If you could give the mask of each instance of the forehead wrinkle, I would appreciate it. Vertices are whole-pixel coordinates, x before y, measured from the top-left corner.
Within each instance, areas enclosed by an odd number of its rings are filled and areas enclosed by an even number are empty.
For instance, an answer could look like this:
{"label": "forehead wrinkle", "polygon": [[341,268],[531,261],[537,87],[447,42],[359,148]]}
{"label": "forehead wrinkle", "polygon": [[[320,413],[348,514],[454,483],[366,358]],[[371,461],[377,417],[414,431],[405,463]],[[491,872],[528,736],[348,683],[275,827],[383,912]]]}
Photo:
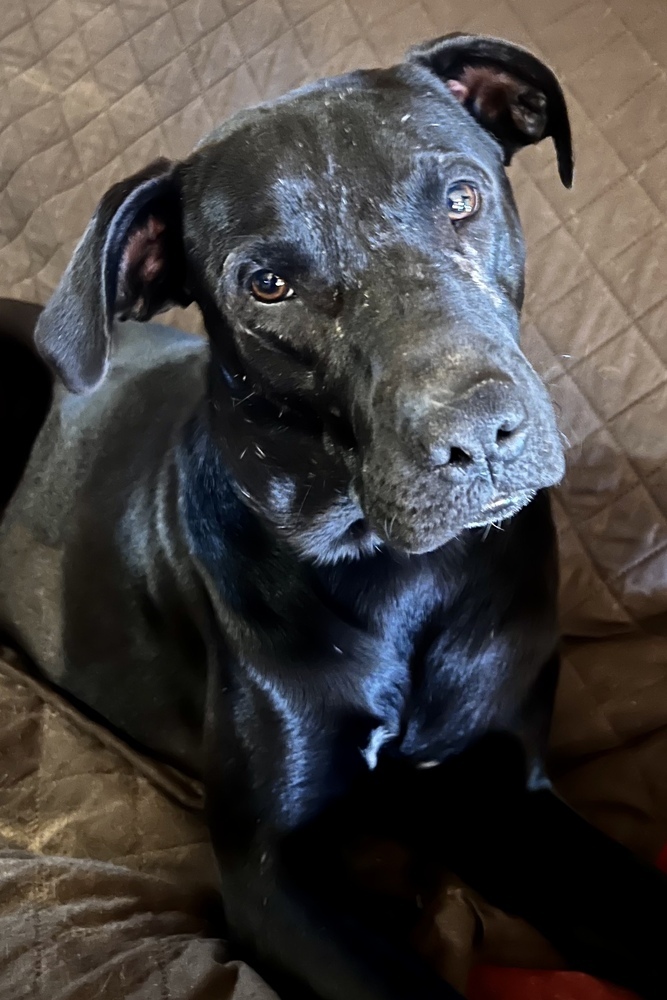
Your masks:
{"label": "forehead wrinkle", "polygon": [[[265,219],[284,238],[299,245],[315,263],[344,280],[367,266],[371,257],[402,246],[414,247],[422,240],[425,217],[419,218],[419,170],[415,169],[420,156],[441,160],[458,155],[471,127],[471,117],[452,99],[452,108],[444,107],[442,98],[407,93],[406,97],[384,94],[382,100],[371,90],[349,90],[343,95],[325,89],[302,94],[273,107],[274,114],[260,114],[252,127],[252,114],[245,118],[245,149],[254,159],[247,164],[247,176],[264,177],[263,189],[267,196]],[[396,127],[404,133],[404,140],[396,144]]]}
{"label": "forehead wrinkle", "polygon": [[401,266],[412,273],[414,263],[414,276],[421,279],[429,272],[440,266],[440,261],[432,261],[424,245],[424,224],[431,225],[427,200],[421,205],[420,192],[421,178],[412,172],[403,180],[388,186],[384,197],[371,186],[371,194],[365,194],[369,186],[347,184],[337,165],[331,162],[323,184],[316,181],[314,168],[301,164],[302,172],[299,176],[281,177],[276,180],[275,195],[278,201],[278,211],[284,233],[306,250],[313,261],[323,264],[332,280],[342,280],[344,284],[357,287],[363,279],[363,273],[375,260],[394,258],[393,253],[408,249],[412,255],[418,250],[418,262],[406,257]]}
{"label": "forehead wrinkle", "polygon": [[419,242],[419,214],[428,210],[426,194],[427,170],[463,154],[461,150],[436,148],[422,142],[418,131],[411,146],[388,141],[381,133],[388,117],[386,109],[372,108],[378,129],[374,134],[367,119],[357,115],[357,108],[342,116],[330,113],[331,99],[327,99],[317,124],[311,121],[300,132],[307,139],[293,152],[275,184],[280,214],[289,227],[302,228],[305,219],[309,243],[318,240],[322,249],[328,248],[342,264],[347,256],[356,261],[388,246]]}
{"label": "forehead wrinkle", "polygon": [[296,242],[306,251],[313,261],[336,273],[336,279],[348,280],[353,272],[367,264],[367,249],[361,236],[359,221],[361,206],[369,200],[359,193],[358,186],[349,183],[345,169],[341,170],[333,154],[326,154],[327,170],[319,176],[313,164],[300,162],[297,170],[288,172],[275,179],[272,194],[281,229],[287,238]]}
{"label": "forehead wrinkle", "polygon": [[[309,122],[307,141],[291,154],[286,167],[276,179],[274,189],[278,213],[288,232],[299,232],[310,246],[316,259],[323,259],[349,279],[369,264],[370,258],[390,248],[418,244],[416,213],[422,176],[420,157],[425,154],[429,161],[444,159],[452,155],[414,142],[413,150],[398,147],[384,136],[369,132],[368,121],[362,117],[355,123],[356,114],[342,116],[328,113],[322,115],[317,123]],[[378,127],[387,124],[378,113]],[[351,135],[361,136],[358,143]]]}

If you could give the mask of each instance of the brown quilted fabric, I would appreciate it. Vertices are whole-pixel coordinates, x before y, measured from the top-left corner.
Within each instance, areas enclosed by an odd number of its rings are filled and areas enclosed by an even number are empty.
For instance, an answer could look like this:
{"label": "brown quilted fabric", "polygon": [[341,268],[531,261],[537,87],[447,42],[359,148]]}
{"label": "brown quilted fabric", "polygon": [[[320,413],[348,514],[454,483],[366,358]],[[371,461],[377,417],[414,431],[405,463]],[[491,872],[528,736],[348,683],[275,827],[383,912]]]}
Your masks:
{"label": "brown quilted fabric", "polygon": [[273,995],[252,971],[240,963],[227,962],[223,945],[212,935],[217,911],[215,869],[201,809],[201,788],[172,770],[136,755],[102,728],[91,724],[50,691],[23,674],[9,651],[0,662],[0,975],[0,999],[5,1000],[221,1000],[270,1000]]}
{"label": "brown quilted fabric", "polygon": [[[319,75],[396,60],[410,43],[453,30],[491,32],[525,44],[549,60],[565,82],[579,159],[573,193],[560,189],[549,144],[521,154],[511,171],[530,249],[524,332],[526,347],[552,388],[569,448],[568,476],[555,498],[562,548],[562,619],[569,639],[553,733],[554,767],[563,791],[595,821],[650,859],[667,839],[667,316],[667,13],[665,0],[280,0],[2,0],[0,22],[0,294],[45,301],[105,188],[157,155],[181,156],[213,125],[236,110]],[[73,997],[226,997],[236,987],[239,1000],[262,995],[250,972],[214,964],[211,945],[202,938],[201,887],[211,875],[200,822],[186,807],[196,793],[85,728],[66,710],[3,672],[0,676],[0,841],[17,853],[0,855],[0,998]],[[463,984],[479,927],[487,929],[481,956],[528,962],[554,961],[539,943],[448,882],[426,933],[428,951],[451,979]],[[126,955],[116,966],[133,981],[94,978],[103,938],[81,928],[71,948],[73,898],[107,924],[104,954]],[[149,955],[133,967],[111,902],[116,888],[134,901],[126,912]],[[77,874],[80,864],[93,866],[95,878]],[[198,320],[188,313],[177,321],[192,327]]]}

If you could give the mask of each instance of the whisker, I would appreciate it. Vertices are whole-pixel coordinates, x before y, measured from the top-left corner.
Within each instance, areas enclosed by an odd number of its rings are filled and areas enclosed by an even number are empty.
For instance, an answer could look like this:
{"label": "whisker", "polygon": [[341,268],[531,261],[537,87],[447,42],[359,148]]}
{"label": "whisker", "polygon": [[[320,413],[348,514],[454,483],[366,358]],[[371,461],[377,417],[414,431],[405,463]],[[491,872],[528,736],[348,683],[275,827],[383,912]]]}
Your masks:
{"label": "whisker", "polygon": [[305,493],[301,504],[299,510],[299,515],[301,515],[304,506],[309,494],[312,490],[312,486],[308,486]]}
{"label": "whisker", "polygon": [[257,395],[256,391],[252,391],[245,397],[239,400],[233,400],[233,407],[235,408],[239,405],[241,405],[250,399],[254,396]]}

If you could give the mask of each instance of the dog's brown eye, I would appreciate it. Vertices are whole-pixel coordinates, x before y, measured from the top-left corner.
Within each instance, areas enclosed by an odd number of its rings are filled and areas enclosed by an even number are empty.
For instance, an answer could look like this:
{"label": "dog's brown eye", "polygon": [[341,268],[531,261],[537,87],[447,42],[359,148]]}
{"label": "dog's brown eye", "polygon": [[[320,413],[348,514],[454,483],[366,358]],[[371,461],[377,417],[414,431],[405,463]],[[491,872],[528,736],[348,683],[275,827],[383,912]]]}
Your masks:
{"label": "dog's brown eye", "polygon": [[481,202],[481,198],[477,189],[471,184],[467,182],[457,182],[449,186],[447,193],[447,201],[449,218],[453,221],[459,221],[467,218],[475,214],[478,210]]}
{"label": "dog's brown eye", "polygon": [[293,296],[294,292],[290,285],[277,275],[271,271],[267,270],[259,270],[252,275],[250,285],[251,291],[253,295],[258,301],[266,303],[277,303]]}

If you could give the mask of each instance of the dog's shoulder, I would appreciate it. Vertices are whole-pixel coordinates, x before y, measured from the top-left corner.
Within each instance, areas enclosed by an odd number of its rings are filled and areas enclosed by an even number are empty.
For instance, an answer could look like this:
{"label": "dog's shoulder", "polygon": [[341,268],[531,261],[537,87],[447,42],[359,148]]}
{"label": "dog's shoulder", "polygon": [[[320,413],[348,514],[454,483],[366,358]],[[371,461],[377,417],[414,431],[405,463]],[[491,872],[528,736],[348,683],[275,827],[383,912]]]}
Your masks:
{"label": "dog's shoulder", "polygon": [[[124,323],[115,332],[115,345],[105,377],[90,393],[72,394],[57,382],[50,408],[19,483],[0,522],[0,632],[6,631],[50,677],[57,680],[67,666],[66,637],[74,627],[84,597],[71,598],[73,592],[84,594],[94,616],[113,602],[121,605],[130,591],[123,581],[144,572],[145,564],[156,565],[160,555],[152,527],[156,507],[168,518],[170,467],[181,430],[204,396],[207,349],[205,340],[159,325]],[[62,593],[70,593],[70,605],[62,608]]]}
{"label": "dog's shoulder", "polygon": [[158,323],[139,323],[130,321],[115,324],[109,367],[105,379],[95,391],[82,398],[89,399],[117,393],[118,389],[138,379],[144,382],[158,382],[162,378],[169,378],[175,390],[180,382],[184,392],[192,392],[193,382],[203,385],[203,371],[207,357],[207,342],[203,337]]}
{"label": "dog's shoulder", "polygon": [[114,334],[114,345],[105,377],[91,393],[73,394],[60,385],[56,388],[51,425],[57,424],[59,437],[66,438],[70,450],[76,441],[85,452],[95,450],[94,441],[106,451],[127,434],[132,434],[133,452],[139,451],[144,440],[153,455],[157,456],[163,433],[170,434],[185,422],[204,394],[207,345],[204,339],[163,325],[128,322],[118,324]]}

